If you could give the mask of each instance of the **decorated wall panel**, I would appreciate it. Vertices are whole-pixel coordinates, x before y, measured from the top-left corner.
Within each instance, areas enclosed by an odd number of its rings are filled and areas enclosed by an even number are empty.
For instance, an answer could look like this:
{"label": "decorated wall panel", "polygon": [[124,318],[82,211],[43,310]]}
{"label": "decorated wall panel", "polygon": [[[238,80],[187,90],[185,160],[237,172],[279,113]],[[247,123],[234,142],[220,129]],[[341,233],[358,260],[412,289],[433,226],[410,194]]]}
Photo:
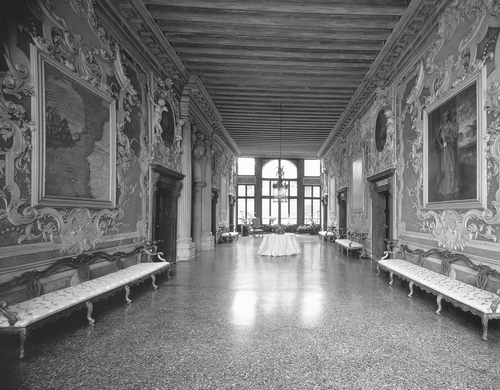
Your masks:
{"label": "decorated wall panel", "polygon": [[[396,118],[394,114],[394,98],[391,86],[385,89],[379,88],[376,93],[374,102],[361,118],[355,122],[345,138],[341,139],[335,146],[332,153],[324,159],[324,165],[326,169],[325,175],[330,183],[335,182],[337,188],[350,187],[348,224],[350,228],[369,232],[370,228],[370,219],[371,205],[366,178],[396,166]],[[330,194],[334,199],[336,194]]]}
{"label": "decorated wall panel", "polygon": [[500,94],[499,51],[500,16],[497,8],[492,2],[472,1],[452,2],[440,17],[437,37],[409,71],[397,83],[398,114],[397,173],[397,186],[399,218],[398,235],[406,239],[427,238],[439,246],[452,250],[465,250],[469,248],[497,250],[500,194],[499,187],[499,98]]}
{"label": "decorated wall panel", "polygon": [[15,4],[19,12],[2,25],[0,53],[0,198],[0,246],[9,248],[8,254],[22,253],[24,245],[44,243],[43,250],[71,254],[111,245],[113,240],[135,240],[147,236],[144,220],[147,213],[146,175],[145,162],[151,160],[147,153],[148,139],[148,119],[146,92],[147,77],[140,65],[124,51],[116,39],[108,34],[94,13],[93,2],[40,0]]}

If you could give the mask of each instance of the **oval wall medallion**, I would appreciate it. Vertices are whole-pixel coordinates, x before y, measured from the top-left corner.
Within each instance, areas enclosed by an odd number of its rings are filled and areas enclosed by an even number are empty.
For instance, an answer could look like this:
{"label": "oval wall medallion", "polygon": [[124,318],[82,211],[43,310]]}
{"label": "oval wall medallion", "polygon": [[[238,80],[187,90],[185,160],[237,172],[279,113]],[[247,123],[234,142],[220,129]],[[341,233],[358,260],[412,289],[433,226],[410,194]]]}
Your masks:
{"label": "oval wall medallion", "polygon": [[379,152],[382,152],[385,146],[387,135],[387,118],[385,114],[385,110],[381,109],[377,115],[375,129],[375,141],[376,147]]}

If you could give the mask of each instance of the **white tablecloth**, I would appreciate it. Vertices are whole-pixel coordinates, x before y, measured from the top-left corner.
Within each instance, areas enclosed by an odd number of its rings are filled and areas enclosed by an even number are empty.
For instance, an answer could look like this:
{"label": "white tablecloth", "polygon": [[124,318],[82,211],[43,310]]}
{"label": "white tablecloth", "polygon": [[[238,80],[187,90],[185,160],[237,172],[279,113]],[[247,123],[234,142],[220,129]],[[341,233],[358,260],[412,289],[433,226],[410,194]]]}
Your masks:
{"label": "white tablecloth", "polygon": [[301,249],[297,239],[294,234],[272,234],[264,236],[263,240],[259,247],[258,255],[265,256],[286,256],[299,254],[301,253]]}

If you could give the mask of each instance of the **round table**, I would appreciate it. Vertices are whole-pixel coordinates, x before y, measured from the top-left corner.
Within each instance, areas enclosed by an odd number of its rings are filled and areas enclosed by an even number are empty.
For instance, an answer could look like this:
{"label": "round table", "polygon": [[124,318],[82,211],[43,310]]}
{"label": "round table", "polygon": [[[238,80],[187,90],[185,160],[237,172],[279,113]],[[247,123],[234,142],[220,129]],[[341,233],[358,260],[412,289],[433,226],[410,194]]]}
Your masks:
{"label": "round table", "polygon": [[265,235],[262,242],[259,247],[258,255],[265,256],[287,256],[296,255],[301,253],[301,249],[296,236],[290,233],[288,234],[275,234]]}

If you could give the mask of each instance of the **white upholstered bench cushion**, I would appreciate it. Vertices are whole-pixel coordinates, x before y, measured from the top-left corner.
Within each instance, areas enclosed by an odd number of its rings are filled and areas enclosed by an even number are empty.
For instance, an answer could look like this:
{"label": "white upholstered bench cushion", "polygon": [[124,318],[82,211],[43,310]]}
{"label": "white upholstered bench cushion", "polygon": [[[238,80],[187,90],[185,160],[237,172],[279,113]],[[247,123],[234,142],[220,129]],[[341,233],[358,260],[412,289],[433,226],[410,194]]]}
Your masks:
{"label": "white upholstered bench cushion", "polygon": [[[149,263],[139,263],[118,271],[72,286],[33,298],[23,302],[8,306],[7,310],[17,317],[18,321],[12,327],[25,327],[31,324],[76,305],[87,301],[114,289],[122,287],[130,283],[161,271],[169,267],[171,263],[165,262],[151,262]],[[6,317],[0,315],[0,327],[10,327]]]}
{"label": "white upholstered bench cushion", "polygon": [[347,239],[336,239],[335,242],[336,243],[344,247],[352,249],[362,249],[363,247],[363,245],[355,241],[354,241]]}
{"label": "white upholstered bench cushion", "polygon": [[484,313],[492,313],[490,305],[497,298],[496,294],[448,277],[446,276],[409,262],[405,260],[394,259],[388,260],[380,260],[378,264],[386,269],[391,270],[414,281],[415,283],[424,285],[439,293],[447,296],[468,306]]}

